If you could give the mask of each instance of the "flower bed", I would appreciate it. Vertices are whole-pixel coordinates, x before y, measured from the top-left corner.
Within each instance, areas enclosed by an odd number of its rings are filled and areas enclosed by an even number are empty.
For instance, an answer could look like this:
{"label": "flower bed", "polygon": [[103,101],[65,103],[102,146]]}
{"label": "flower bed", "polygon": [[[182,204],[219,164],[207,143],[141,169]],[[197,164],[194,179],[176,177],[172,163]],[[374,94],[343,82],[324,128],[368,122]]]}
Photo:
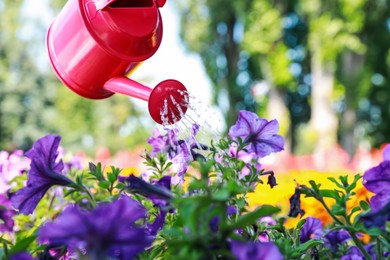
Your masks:
{"label": "flower bed", "polygon": [[[208,144],[199,143],[196,137],[200,126],[194,123],[189,135],[181,138],[177,129],[171,128],[162,133],[155,131],[148,141],[153,149],[142,157],[148,170],[136,176],[132,171],[90,163],[85,170],[76,158],[63,162],[59,136],[49,135],[37,140],[32,148],[24,154],[20,150],[12,154],[0,153],[0,206],[0,219],[1,239],[0,259],[226,259],[381,259],[387,257],[390,247],[390,239],[386,227],[390,212],[390,196],[386,191],[390,178],[390,148],[384,150],[383,161],[363,174],[332,174],[326,179],[325,174],[307,170],[299,173],[279,174],[262,166],[263,157],[283,150],[284,140],[278,133],[279,127],[277,120],[268,121],[257,117],[253,112],[241,111],[236,124],[230,127],[228,135]],[[283,204],[282,200],[289,201],[289,205]]]}

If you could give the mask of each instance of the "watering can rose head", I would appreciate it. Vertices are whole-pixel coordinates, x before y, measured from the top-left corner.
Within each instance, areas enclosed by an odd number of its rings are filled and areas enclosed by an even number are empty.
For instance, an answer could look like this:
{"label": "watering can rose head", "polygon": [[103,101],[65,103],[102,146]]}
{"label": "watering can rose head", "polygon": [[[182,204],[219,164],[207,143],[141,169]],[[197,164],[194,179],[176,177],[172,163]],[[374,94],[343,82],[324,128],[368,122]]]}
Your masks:
{"label": "watering can rose head", "polygon": [[[46,42],[51,64],[58,78],[69,88],[76,93],[86,98],[95,99],[101,99],[110,97],[115,93],[119,93],[144,100],[149,102],[149,110],[153,119],[159,124],[172,124],[179,121],[187,106],[183,104],[185,88],[181,83],[173,80],[164,81],[157,85],[154,90],[126,77],[138,68],[141,63],[151,57],[158,49],[162,40],[162,21],[159,9],[165,4],[166,0],[140,0],[136,1],[126,0],[69,0],[63,9],[53,22],[48,30]],[[169,114],[160,115],[168,109]]]}

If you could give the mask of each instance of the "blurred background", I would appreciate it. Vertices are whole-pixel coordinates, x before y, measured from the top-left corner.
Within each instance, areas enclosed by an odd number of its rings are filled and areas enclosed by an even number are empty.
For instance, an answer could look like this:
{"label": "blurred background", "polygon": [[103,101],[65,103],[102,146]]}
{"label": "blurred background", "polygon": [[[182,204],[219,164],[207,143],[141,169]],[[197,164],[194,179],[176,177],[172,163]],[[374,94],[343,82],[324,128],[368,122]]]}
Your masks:
{"label": "blurred background", "polygon": [[[286,139],[286,153],[298,155],[313,154],[323,158],[335,149],[341,149],[351,160],[360,149],[368,150],[380,147],[390,139],[390,0],[292,0],[286,1],[254,0],[227,1],[223,0],[169,0],[161,10],[164,26],[164,37],[160,49],[133,74],[132,78],[152,87],[162,80],[172,78],[182,81],[190,92],[220,116],[221,132],[236,121],[239,110],[244,109],[256,112],[261,116],[270,119],[277,118],[281,125],[281,133]],[[0,150],[29,149],[35,140],[49,133],[54,133],[62,136],[62,146],[71,151],[83,151],[88,154],[93,154],[102,147],[113,153],[145,146],[147,139],[155,125],[148,115],[146,103],[119,95],[103,100],[88,100],[78,96],[60,83],[50,67],[45,48],[45,35],[51,21],[65,4],[66,0],[0,0]]]}

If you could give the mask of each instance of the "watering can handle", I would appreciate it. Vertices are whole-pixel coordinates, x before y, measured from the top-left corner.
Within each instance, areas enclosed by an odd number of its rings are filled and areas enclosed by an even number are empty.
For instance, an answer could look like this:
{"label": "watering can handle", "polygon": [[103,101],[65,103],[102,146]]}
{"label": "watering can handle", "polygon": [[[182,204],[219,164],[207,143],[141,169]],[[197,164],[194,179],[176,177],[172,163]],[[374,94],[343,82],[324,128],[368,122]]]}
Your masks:
{"label": "watering can handle", "polygon": [[[93,2],[95,3],[96,7],[97,10],[101,10],[108,6],[110,4],[116,1],[117,0],[94,0]],[[163,7],[166,1],[167,0],[154,0],[156,3],[158,7]],[[130,1],[132,0],[128,0]]]}

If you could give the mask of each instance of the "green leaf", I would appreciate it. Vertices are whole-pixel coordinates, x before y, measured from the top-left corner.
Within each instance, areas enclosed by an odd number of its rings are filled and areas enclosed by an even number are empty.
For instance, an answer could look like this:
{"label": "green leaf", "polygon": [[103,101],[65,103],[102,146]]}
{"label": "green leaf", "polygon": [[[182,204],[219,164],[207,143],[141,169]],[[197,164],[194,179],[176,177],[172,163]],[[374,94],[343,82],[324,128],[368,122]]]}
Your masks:
{"label": "green leaf", "polygon": [[297,224],[296,229],[299,230],[301,229],[306,222],[306,219],[301,219]]}
{"label": "green leaf", "polygon": [[257,220],[262,217],[272,215],[280,211],[280,209],[276,207],[269,205],[264,205],[251,212],[246,214],[239,217],[237,221],[229,227],[232,230],[243,228],[249,225],[256,223]]}
{"label": "green leaf", "polygon": [[333,198],[335,199],[340,198],[339,191],[335,190],[323,189],[324,190],[320,190],[320,194],[324,197]]}
{"label": "green leaf", "polygon": [[98,186],[104,189],[108,189],[110,185],[110,182],[108,181],[102,181],[98,183]]}
{"label": "green leaf", "polygon": [[126,186],[122,183],[118,183],[115,187],[117,189],[121,189],[125,187]]}
{"label": "green leaf", "polygon": [[208,186],[207,182],[206,182],[202,180],[194,180],[189,184],[188,189],[189,191],[200,190],[206,189]]}
{"label": "green leaf", "polygon": [[359,174],[358,174],[354,176],[354,181],[346,188],[346,192],[348,192],[348,193],[352,191],[352,190],[356,188],[357,182],[363,177]]}
{"label": "green leaf", "polygon": [[344,216],[346,212],[345,208],[337,204],[334,204],[331,210],[331,212],[335,215]]}
{"label": "green leaf", "polygon": [[361,210],[361,207],[359,206],[355,206],[351,211],[349,215],[349,216],[353,216],[351,215]]}
{"label": "green leaf", "polygon": [[244,197],[242,197],[236,200],[236,205],[238,209],[238,211],[243,208],[244,208],[245,204],[246,206],[246,201]]}
{"label": "green leaf", "polygon": [[333,177],[328,177],[329,180],[335,184],[336,184],[337,187],[341,189],[342,189],[346,188],[341,184]]}
{"label": "green leaf", "polygon": [[96,165],[95,165],[91,162],[90,161],[89,166],[90,174],[96,177],[97,180],[102,181],[105,179],[102,170],[102,166],[100,162]]}
{"label": "green leaf", "polygon": [[215,162],[214,160],[208,160],[210,161],[202,162],[201,162],[200,166],[200,170],[201,176],[206,177],[208,177],[209,174],[212,170],[211,169]]}
{"label": "green leaf", "polygon": [[5,251],[7,251],[3,248],[0,248],[0,258],[1,260],[5,260],[6,259],[6,255]]}
{"label": "green leaf", "polygon": [[379,228],[373,227],[375,228],[371,228],[367,230],[367,233],[371,236],[380,236],[382,234],[382,230]]}
{"label": "green leaf", "polygon": [[348,187],[349,186],[348,181],[348,176],[339,176],[339,178],[341,182],[342,183],[344,188]]}
{"label": "green leaf", "polygon": [[168,162],[164,167],[164,171],[166,171],[171,167],[173,163],[172,162]]}
{"label": "green leaf", "polygon": [[64,195],[64,197],[66,197],[72,194],[78,190],[72,189],[72,190],[68,190]]}
{"label": "green leaf", "polygon": [[11,242],[7,240],[2,237],[0,237],[0,243],[12,245],[12,243]]}
{"label": "green leaf", "polygon": [[34,234],[28,237],[26,237],[16,242],[16,243],[9,251],[9,255],[15,254],[15,253],[23,251],[26,251],[30,244],[34,242],[36,238],[36,234],[34,232]]}
{"label": "green leaf", "polygon": [[227,187],[230,192],[231,193],[237,195],[237,194],[241,194],[246,192],[248,188],[241,185],[237,181],[233,179],[234,180],[229,180],[227,184]]}
{"label": "green leaf", "polygon": [[219,189],[221,190],[218,190],[212,194],[212,199],[219,201],[224,201],[228,200],[230,196],[230,192],[228,190],[224,189]]}
{"label": "green leaf", "polygon": [[306,251],[311,248],[316,246],[324,244],[323,243],[323,241],[318,239],[312,239],[304,243],[299,245],[297,248],[298,250],[302,252]]}
{"label": "green leaf", "polygon": [[361,202],[360,200],[360,207],[365,211],[369,210],[370,208],[370,204],[366,201],[362,200]]}
{"label": "green leaf", "polygon": [[110,183],[114,183],[117,179],[117,173],[116,175],[113,171],[112,173],[109,173],[107,174],[108,180]]}

